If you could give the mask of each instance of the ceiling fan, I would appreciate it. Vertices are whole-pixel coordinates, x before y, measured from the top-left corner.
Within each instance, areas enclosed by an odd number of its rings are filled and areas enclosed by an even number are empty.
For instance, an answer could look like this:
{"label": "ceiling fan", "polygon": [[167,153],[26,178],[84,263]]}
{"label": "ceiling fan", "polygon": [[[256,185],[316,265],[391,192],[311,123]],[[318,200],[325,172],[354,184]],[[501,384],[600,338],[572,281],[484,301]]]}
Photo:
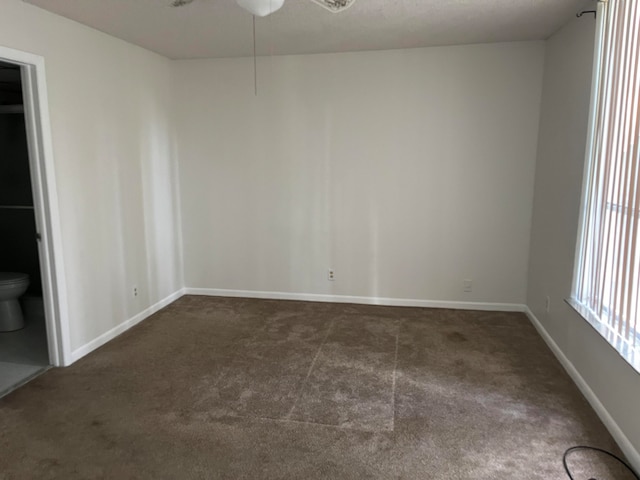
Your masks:
{"label": "ceiling fan", "polygon": [[[257,64],[256,41],[256,17],[265,17],[279,10],[284,4],[285,0],[235,0],[238,5],[253,15],[253,49],[254,71],[254,83],[256,96],[258,95]],[[309,0],[315,3],[334,13],[342,12],[352,6],[356,0]],[[170,0],[171,7],[182,7],[191,4],[195,0]]]}
{"label": "ceiling fan", "polygon": [[[256,16],[263,17],[272,14],[281,8],[286,0],[235,0],[238,5]],[[332,12],[336,13],[341,12],[352,6],[355,0],[310,0],[317,4]],[[170,4],[174,7],[181,7],[191,3],[195,0],[173,0]]]}

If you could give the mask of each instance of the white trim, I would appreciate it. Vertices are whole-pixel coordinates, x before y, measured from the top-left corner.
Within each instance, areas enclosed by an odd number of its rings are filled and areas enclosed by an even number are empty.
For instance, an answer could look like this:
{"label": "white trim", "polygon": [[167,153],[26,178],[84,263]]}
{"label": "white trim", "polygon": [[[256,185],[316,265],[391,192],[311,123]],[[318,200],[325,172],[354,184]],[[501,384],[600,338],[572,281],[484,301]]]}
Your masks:
{"label": "white trim", "polygon": [[640,471],[640,454],[613,418],[582,376],[546,330],[539,320],[528,307],[525,307],[525,312],[536,329],[577,386],[620,447],[627,459],[636,471]]}
{"label": "white trim", "polygon": [[246,290],[210,289],[196,288],[185,288],[185,295],[194,295],[224,297],[232,297],[285,300],[339,303],[363,304],[370,305],[415,307],[469,310],[494,311],[524,312],[527,307],[522,304],[492,303],[475,302],[447,301],[406,299],[375,297],[332,295],[300,293],[258,291]]}
{"label": "white trim", "polygon": [[71,355],[73,363],[112,340],[118,336],[149,317],[168,305],[181,297],[184,293],[184,288],[177,291],[144,310],[133,317],[125,321],[86,344],[73,351]]}
{"label": "white trim", "polygon": [[36,224],[41,237],[39,248],[50,362],[56,366],[65,366],[71,364],[68,305],[62,246],[62,241],[50,122],[44,57],[0,46],[0,60],[4,60],[21,66],[23,88],[25,120],[27,131]]}

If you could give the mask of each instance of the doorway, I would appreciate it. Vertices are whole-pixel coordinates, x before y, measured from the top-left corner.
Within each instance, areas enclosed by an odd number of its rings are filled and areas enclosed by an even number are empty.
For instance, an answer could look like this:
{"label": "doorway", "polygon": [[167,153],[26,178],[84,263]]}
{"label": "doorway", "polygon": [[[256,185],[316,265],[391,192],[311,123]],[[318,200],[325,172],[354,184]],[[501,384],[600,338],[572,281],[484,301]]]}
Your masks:
{"label": "doorway", "polygon": [[[0,288],[18,279],[27,291],[18,297],[20,312],[11,317],[23,316],[20,322],[16,319],[9,325],[0,324],[0,396],[16,388],[48,368],[50,364],[38,245],[33,192],[32,188],[21,70],[20,66],[0,61],[0,236],[2,243],[0,250]],[[0,312],[4,316],[10,312]]]}
{"label": "doorway", "polygon": [[0,280],[10,281],[17,273],[22,278],[28,278],[28,287],[18,298],[24,324],[12,322],[17,327],[0,331],[0,397],[52,366],[66,366],[72,362],[70,350],[66,291],[60,226],[49,119],[44,59],[36,55],[0,46]]}

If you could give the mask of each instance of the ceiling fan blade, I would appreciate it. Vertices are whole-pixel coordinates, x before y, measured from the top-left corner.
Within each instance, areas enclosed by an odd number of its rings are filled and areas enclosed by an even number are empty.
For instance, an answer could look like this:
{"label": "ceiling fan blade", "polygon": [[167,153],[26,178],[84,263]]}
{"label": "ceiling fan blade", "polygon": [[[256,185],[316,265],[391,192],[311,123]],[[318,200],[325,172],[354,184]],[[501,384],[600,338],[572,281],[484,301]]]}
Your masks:
{"label": "ceiling fan blade", "polygon": [[351,7],[355,2],[355,0],[310,0],[317,4],[334,13],[342,12],[347,9]]}
{"label": "ceiling fan blade", "polygon": [[185,6],[193,2],[195,0],[172,0],[170,4],[173,7],[180,7]]}

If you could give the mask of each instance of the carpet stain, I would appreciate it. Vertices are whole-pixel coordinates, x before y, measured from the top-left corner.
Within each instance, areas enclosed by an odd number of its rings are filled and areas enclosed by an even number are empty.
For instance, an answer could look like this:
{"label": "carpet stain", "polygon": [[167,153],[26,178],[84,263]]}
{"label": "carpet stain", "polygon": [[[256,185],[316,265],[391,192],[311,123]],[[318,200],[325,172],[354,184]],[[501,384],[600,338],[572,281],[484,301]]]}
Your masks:
{"label": "carpet stain", "polygon": [[59,459],[55,458],[47,458],[39,461],[39,463],[40,467],[47,468],[47,469],[52,468],[59,467],[60,463]]}
{"label": "carpet stain", "polygon": [[467,337],[461,333],[459,332],[452,332],[447,334],[447,339],[452,342],[455,343],[463,343],[468,341]]}

